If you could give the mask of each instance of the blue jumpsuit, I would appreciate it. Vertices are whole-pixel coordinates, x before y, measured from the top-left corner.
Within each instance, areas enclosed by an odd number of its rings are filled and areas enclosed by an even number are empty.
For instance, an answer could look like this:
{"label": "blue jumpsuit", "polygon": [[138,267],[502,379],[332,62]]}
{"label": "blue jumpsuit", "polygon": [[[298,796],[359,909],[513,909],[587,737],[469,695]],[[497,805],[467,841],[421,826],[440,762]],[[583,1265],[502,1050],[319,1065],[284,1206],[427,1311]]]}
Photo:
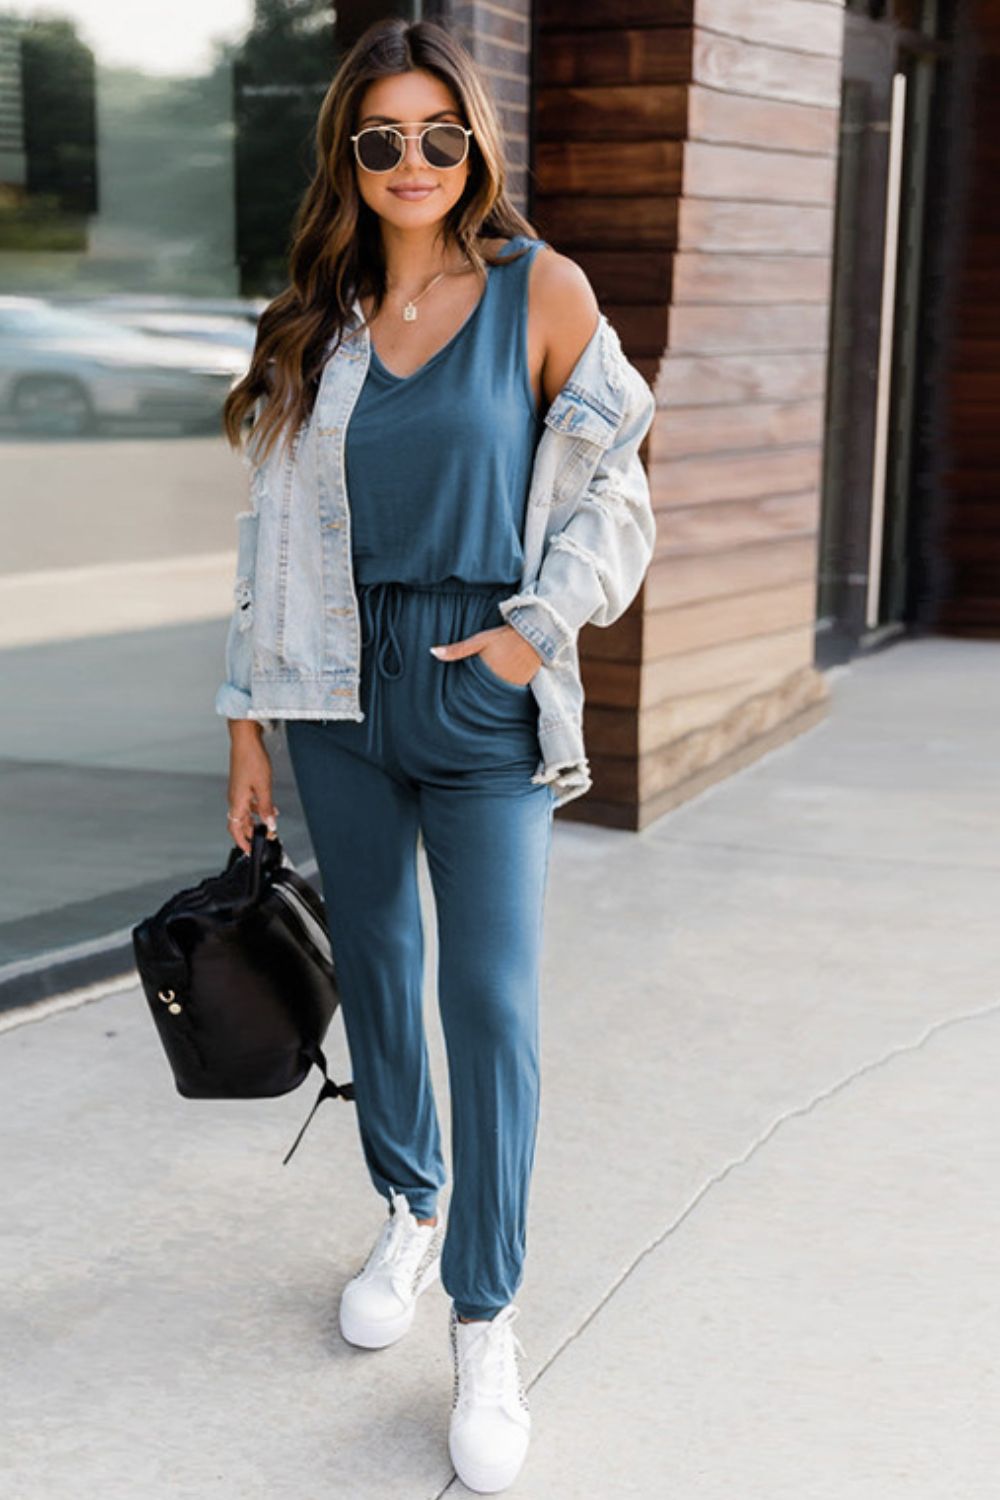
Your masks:
{"label": "blue jumpsuit", "polygon": [[550,784],[531,783],[539,758],[536,701],[530,686],[506,682],[474,653],[446,663],[428,649],[504,623],[496,603],[520,587],[524,509],[541,420],[531,388],[526,355],[528,271],[542,241],[515,236],[532,250],[509,265],[491,267],[481,299],[453,337],[409,377],[394,376],[374,354],[345,438],[352,563],[362,616],[361,720],[285,720],[290,759],[320,872],[352,1066],[361,1144],[376,1190],[403,1190],[418,1218],[434,1216],[446,1177],[422,1020],[423,941],[415,856],[422,835],[434,894],[438,936],[437,992],[449,1070],[453,1182],[441,1266],[441,1283],[463,1318],[491,1318],[512,1299],[523,1277],[528,1197],[539,1113],[539,972],[554,798]]}

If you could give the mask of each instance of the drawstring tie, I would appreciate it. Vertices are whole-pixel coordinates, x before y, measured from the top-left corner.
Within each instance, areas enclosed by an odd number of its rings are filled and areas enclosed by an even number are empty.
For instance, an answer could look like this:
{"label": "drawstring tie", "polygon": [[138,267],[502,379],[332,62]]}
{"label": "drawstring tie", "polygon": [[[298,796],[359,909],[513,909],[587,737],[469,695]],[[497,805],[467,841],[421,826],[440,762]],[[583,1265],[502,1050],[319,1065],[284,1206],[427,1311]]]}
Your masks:
{"label": "drawstring tie", "polygon": [[[463,598],[472,594],[497,601],[513,593],[520,585],[516,582],[467,581],[453,578],[443,580],[419,583],[384,580],[357,585],[362,623],[362,647],[374,646],[366,716],[369,721],[368,748],[381,756],[383,743],[382,712],[378,687],[379,678],[395,680],[402,676],[404,668],[403,654],[398,629],[403,591],[457,596]],[[476,619],[484,618],[482,612],[476,611]]]}
{"label": "drawstring tie", "polygon": [[[382,720],[378,699],[378,679],[396,680],[402,675],[404,664],[402,651],[397,629],[403,585],[393,579],[360,586],[362,618],[364,623],[361,643],[364,648],[378,641],[373,657],[367,711],[373,722],[369,727],[369,745],[374,732],[376,752],[382,754]],[[390,660],[394,654],[395,664]]]}

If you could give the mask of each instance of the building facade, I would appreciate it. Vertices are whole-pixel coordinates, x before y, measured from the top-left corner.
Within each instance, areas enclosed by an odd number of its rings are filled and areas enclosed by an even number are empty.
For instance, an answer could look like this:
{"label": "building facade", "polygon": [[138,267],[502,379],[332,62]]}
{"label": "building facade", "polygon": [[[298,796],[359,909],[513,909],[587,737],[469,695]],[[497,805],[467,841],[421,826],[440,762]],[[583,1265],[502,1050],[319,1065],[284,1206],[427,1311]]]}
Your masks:
{"label": "building facade", "polygon": [[828,668],[922,630],[996,634],[1000,617],[994,490],[995,385],[992,118],[1000,5],[991,0],[771,0],[588,0],[535,0],[530,18],[514,6],[454,6],[451,13],[515,110],[519,65],[529,71],[529,172],[523,207],[542,235],[581,263],[631,357],[654,387],[660,408],[644,450],[658,518],[658,547],[640,598],[613,629],[584,629],[581,642],[594,790],[562,816],[636,829],[829,713]]}

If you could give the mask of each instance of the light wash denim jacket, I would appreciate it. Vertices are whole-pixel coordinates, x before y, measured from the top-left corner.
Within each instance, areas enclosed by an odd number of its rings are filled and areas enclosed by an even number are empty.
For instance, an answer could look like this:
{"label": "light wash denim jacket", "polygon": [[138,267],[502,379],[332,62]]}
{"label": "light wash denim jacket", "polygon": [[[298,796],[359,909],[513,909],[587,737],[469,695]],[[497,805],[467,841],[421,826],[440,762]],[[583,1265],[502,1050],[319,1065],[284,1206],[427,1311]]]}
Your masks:
{"label": "light wash denim jacket", "polygon": [[[641,374],[625,356],[614,328],[602,312],[597,327],[547,412],[533,462],[522,541],[523,567],[518,592],[499,602],[501,616],[539,651],[543,662],[529,682],[537,702],[540,758],[532,782],[552,784],[554,808],[586,792],[592,784],[582,728],[584,695],[577,649],[577,633],[586,622],[607,627],[622,615],[637,594],[652,556],[656,534],[648,481],[638,450],[655,412],[655,398]],[[344,454],[346,427],[368,370],[371,341],[357,300],[344,339],[325,362],[313,411],[290,442],[280,440],[261,464],[254,460],[252,432],[243,458],[250,471],[250,509],[239,513],[235,603],[225,646],[225,679],[216,693],[215,710],[229,719],[254,718],[272,733],[285,718],[365,719],[360,706],[360,621],[351,563],[350,520]]]}

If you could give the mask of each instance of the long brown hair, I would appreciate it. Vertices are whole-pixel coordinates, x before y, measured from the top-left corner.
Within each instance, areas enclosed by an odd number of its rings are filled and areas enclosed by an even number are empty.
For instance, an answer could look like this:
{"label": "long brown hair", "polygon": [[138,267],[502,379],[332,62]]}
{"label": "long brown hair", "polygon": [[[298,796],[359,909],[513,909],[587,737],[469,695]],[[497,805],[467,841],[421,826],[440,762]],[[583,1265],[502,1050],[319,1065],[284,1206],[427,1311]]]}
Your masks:
{"label": "long brown hair", "polygon": [[385,299],[386,277],[378,217],[358,194],[351,141],[363,93],[372,81],[420,68],[435,75],[451,88],[474,136],[470,137],[469,174],[464,192],[445,218],[444,242],[457,244],[478,272],[498,261],[478,247],[478,238],[538,235],[506,196],[507,169],[497,111],[472,56],[441,23],[391,18],[374,23],[360,36],[341,63],[319,108],[315,137],[315,172],[294,216],[289,254],[289,285],[268,304],[258,319],[255,349],[246,375],[231,389],[223,405],[223,428],[230,445],[239,448],[244,422],[261,397],[261,409],[252,430],[253,459],[261,463],[281,436],[293,434],[309,418],[325,360],[341,340],[355,296],[371,296],[373,319]]}

